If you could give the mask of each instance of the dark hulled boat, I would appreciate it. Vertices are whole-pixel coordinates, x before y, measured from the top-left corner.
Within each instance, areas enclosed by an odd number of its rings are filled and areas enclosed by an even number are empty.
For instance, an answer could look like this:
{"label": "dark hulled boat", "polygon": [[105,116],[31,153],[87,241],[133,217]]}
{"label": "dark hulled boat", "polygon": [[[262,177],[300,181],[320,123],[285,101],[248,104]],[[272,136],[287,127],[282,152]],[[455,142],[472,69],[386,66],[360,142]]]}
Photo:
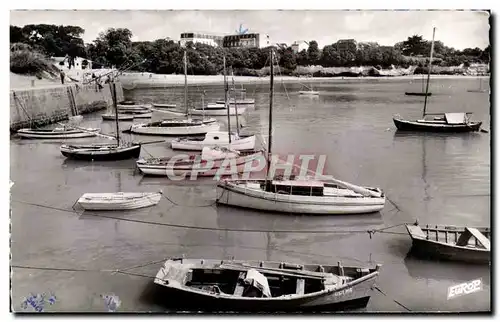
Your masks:
{"label": "dark hulled boat", "polygon": [[116,136],[114,137],[106,135],[98,134],[97,135],[116,140],[117,143],[113,144],[98,144],[76,145],[63,145],[59,148],[61,152],[65,157],[77,160],[96,161],[113,161],[133,158],[137,158],[140,156],[141,148],[141,143],[129,143],[121,142],[119,135],[118,115],[116,99],[116,89],[114,81],[112,85],[113,102],[114,108],[116,127]]}
{"label": "dark hulled boat", "polygon": [[490,263],[490,248],[491,230],[488,228],[478,228],[446,226],[421,227],[416,223],[412,225],[405,225],[413,243],[411,252],[421,257],[442,260],[458,261],[472,263]]}
{"label": "dark hulled boat", "polygon": [[175,301],[176,309],[187,308],[208,311],[278,312],[294,312],[344,310],[357,307],[365,307],[370,299],[372,289],[379,273],[380,264],[373,268],[355,267],[343,267],[340,262],[336,265],[297,264],[263,261],[212,260],[194,259],[168,259],[158,272],[154,282],[162,287],[169,302]]}
{"label": "dark hulled boat", "polygon": [[482,124],[482,121],[470,121],[469,116],[472,113],[435,113],[431,114],[426,114],[426,116],[433,116],[431,119],[427,118],[416,120],[404,120],[398,115],[394,115],[393,120],[395,125],[399,131],[414,131],[437,132],[451,132],[449,133],[468,132],[479,131]]}
{"label": "dark hulled boat", "polygon": [[432,96],[432,93],[418,92],[405,92],[405,95],[412,96]]}
{"label": "dark hulled boat", "polygon": [[[397,115],[393,116],[393,121],[399,132],[400,131],[414,131],[437,132],[466,132],[479,131],[482,122],[478,121],[471,121],[470,118],[471,113],[426,113],[427,100],[430,95],[429,90],[429,86],[432,61],[434,46],[434,42],[435,28],[434,28],[429,62],[426,88],[425,92],[421,93],[424,98],[423,115],[422,119],[414,120],[406,120]],[[428,116],[435,116],[429,120]]]}
{"label": "dark hulled boat", "polygon": [[91,145],[62,145],[60,150],[63,155],[68,158],[77,160],[96,161],[112,161],[129,159],[133,158],[137,158],[140,156],[141,148],[141,144],[137,143],[133,143],[127,144],[123,143],[119,145],[115,144]]}

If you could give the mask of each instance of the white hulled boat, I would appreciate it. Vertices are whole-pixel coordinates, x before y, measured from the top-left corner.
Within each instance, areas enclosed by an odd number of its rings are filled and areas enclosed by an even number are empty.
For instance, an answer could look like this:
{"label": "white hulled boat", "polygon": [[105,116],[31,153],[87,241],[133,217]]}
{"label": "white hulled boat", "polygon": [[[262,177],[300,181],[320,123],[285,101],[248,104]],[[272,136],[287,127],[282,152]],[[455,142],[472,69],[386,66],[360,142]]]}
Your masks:
{"label": "white hulled boat", "polygon": [[174,139],[171,143],[171,148],[175,150],[188,150],[201,151],[205,147],[214,147],[216,146],[228,148],[234,150],[247,150],[254,149],[256,136],[252,135],[244,136],[236,134],[231,134],[231,140],[229,140],[229,132],[216,131],[207,133],[204,137],[195,137]]}
{"label": "white hulled boat", "polygon": [[85,193],[79,198],[77,203],[86,210],[126,210],[137,209],[152,206],[158,204],[161,198],[161,190],[160,192],[148,193],[125,192],[107,193]]}

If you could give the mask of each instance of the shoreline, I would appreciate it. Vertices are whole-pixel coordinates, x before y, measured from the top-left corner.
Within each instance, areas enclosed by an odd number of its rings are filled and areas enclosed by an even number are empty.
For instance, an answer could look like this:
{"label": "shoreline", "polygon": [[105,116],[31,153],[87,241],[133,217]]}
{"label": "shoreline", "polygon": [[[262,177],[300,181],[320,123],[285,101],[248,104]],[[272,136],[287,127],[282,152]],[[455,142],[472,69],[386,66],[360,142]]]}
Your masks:
{"label": "shoreline", "polygon": [[[171,87],[184,86],[184,75],[165,75],[145,73],[128,73],[119,76],[120,81],[124,89],[129,90],[136,88],[155,88],[173,86]],[[422,74],[416,75],[390,76],[367,76],[349,77],[345,76],[329,77],[309,77],[277,76],[274,77],[275,83],[284,82],[291,83],[312,82],[316,83],[325,82],[336,82],[373,80],[411,80],[422,81]],[[188,85],[219,85],[224,83],[224,75],[187,75],[187,81]],[[235,83],[242,84],[268,84],[270,80],[269,76],[260,77],[254,76],[234,76]],[[431,75],[430,79],[468,79],[472,80],[483,79],[488,79],[492,76],[449,75]],[[424,75],[425,80],[428,75]],[[232,77],[227,78],[231,81]]]}

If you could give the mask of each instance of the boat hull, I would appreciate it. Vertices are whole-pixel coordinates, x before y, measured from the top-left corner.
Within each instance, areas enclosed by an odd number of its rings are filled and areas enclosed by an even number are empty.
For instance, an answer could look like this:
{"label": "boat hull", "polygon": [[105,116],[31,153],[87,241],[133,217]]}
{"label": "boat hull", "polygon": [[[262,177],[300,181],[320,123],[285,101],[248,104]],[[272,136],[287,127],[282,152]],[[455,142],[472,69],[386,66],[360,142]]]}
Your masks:
{"label": "boat hull", "polygon": [[[295,294],[273,297],[249,297],[224,293],[217,294],[182,285],[175,280],[168,279],[169,273],[166,263],[157,274],[154,282],[158,285],[157,291],[165,295],[157,296],[167,300],[166,304],[176,310],[185,309],[195,309],[207,311],[224,311],[261,312],[300,312],[344,310],[362,307],[366,306],[379,273],[372,270],[367,274],[344,284],[340,284],[335,287],[301,295]],[[219,264],[237,267],[244,261],[224,261]],[[217,267],[209,264],[202,266],[208,269]],[[182,271],[173,271],[181,274],[178,278],[182,280]],[[263,269],[268,268],[268,262],[260,262],[266,265]],[[204,262],[213,262],[211,259]],[[349,268],[350,271],[358,268]],[[199,266],[188,266],[194,268]],[[275,276],[280,276],[278,272]]]}
{"label": "boat hull", "polygon": [[319,95],[319,92],[317,91],[299,91],[299,94],[302,95]]}
{"label": "boat hull", "polygon": [[432,93],[427,93],[427,94],[423,92],[405,92],[405,95],[412,96],[432,96]]}
{"label": "boat hull", "polygon": [[59,131],[52,131],[48,130],[46,131],[27,129],[20,129],[16,134],[22,138],[35,139],[62,139],[83,138],[96,136],[99,129],[93,129],[89,128],[88,131],[75,130]]}
{"label": "boat hull", "polygon": [[458,248],[454,246],[441,243],[436,243],[431,241],[412,238],[412,245],[411,252],[416,255],[422,258],[434,259],[448,261],[454,261],[478,264],[485,264],[490,263],[491,259],[490,252],[476,250],[470,249]]}
{"label": "boat hull", "polygon": [[[133,120],[135,116],[131,115],[119,114],[118,116],[118,120],[125,121]],[[103,114],[102,117],[103,120],[107,120],[114,121],[116,120],[116,116],[112,114]]]}
{"label": "boat hull", "polygon": [[169,104],[157,103],[153,103],[152,106],[156,108],[165,108],[167,109],[172,108],[176,108],[176,105],[174,104]]}
{"label": "boat hull", "polygon": [[76,146],[72,147],[62,145],[60,149],[63,156],[67,157],[67,158],[76,160],[95,161],[112,161],[129,159],[136,158],[140,156],[141,149],[141,145],[134,145],[130,147],[120,147],[116,148],[106,149],[93,148],[89,146]]}
{"label": "boat hull", "polygon": [[237,157],[234,163],[236,167],[232,166],[229,162],[224,163],[224,159],[214,160],[212,166],[206,166],[203,164],[190,163],[185,165],[168,164],[151,164],[143,163],[138,161],[137,166],[144,175],[155,176],[166,176],[170,177],[191,176],[195,175],[200,177],[223,176],[227,176],[239,173],[243,173],[251,167],[246,164],[252,162],[252,168],[255,168],[254,161],[258,162],[262,156],[261,152],[249,155]]}
{"label": "boat hull", "polygon": [[[237,108],[231,106],[227,109],[207,109],[203,110],[199,109],[195,109],[191,110],[191,114],[193,115],[197,115],[218,116],[225,116],[228,114],[228,110],[229,108],[229,115],[232,116],[245,114],[244,113],[246,109],[243,107]],[[236,108],[238,111],[238,113],[236,113]]]}
{"label": "boat hull", "polygon": [[382,210],[385,205],[385,196],[379,198],[369,197],[358,198],[335,196],[309,196],[282,194],[265,191],[261,189],[254,189],[228,182],[219,182],[217,185],[217,203],[222,204],[239,207],[284,213],[295,213],[315,215],[354,214],[360,214],[377,212]]}
{"label": "boat hull", "polygon": [[[143,208],[158,204],[161,198],[161,193],[117,193],[113,194],[84,194],[78,201],[79,205],[86,210],[112,211],[115,210],[129,210]],[[97,198],[92,196],[98,196],[106,195],[110,197],[109,199],[99,197]],[[123,195],[123,199],[119,197]],[[131,197],[136,196],[138,197]]]}
{"label": "boat hull", "polygon": [[216,123],[210,123],[206,124],[203,124],[191,126],[159,127],[161,126],[155,127],[151,126],[137,125],[131,127],[130,130],[131,132],[136,134],[155,135],[173,136],[188,135],[192,135],[205,134],[212,131],[218,131],[220,128],[220,124]]}
{"label": "boat hull", "polygon": [[232,141],[231,143],[227,142],[201,141],[189,140],[173,140],[171,143],[171,148],[175,150],[180,150],[201,151],[205,147],[216,147],[214,146],[229,148],[233,150],[249,150],[254,149],[256,136],[254,135],[251,136],[237,139]]}
{"label": "boat hull", "polygon": [[396,127],[400,131],[405,131],[428,132],[446,132],[453,133],[470,132],[479,131],[481,126],[482,122],[472,122],[468,124],[454,124],[432,123],[428,123],[413,121],[404,120],[396,118],[392,118]]}
{"label": "boat hull", "polygon": [[[228,99],[228,104],[233,105],[250,105],[255,104],[255,100],[253,99],[246,99],[240,100],[242,99],[236,100],[230,99],[229,101]],[[224,100],[218,100],[220,101],[216,101],[216,104],[225,104]]]}

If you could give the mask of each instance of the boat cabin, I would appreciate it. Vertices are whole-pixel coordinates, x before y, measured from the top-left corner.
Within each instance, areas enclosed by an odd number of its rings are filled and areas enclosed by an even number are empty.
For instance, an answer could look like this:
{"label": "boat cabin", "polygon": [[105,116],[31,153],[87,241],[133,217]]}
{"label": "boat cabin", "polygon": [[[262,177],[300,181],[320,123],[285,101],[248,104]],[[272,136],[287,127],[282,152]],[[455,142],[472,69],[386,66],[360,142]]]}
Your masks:
{"label": "boat cabin", "polygon": [[463,113],[430,113],[425,115],[432,117],[430,118],[418,120],[418,122],[425,123],[447,124],[452,125],[456,125],[467,124],[470,118],[471,112],[467,112]]}

